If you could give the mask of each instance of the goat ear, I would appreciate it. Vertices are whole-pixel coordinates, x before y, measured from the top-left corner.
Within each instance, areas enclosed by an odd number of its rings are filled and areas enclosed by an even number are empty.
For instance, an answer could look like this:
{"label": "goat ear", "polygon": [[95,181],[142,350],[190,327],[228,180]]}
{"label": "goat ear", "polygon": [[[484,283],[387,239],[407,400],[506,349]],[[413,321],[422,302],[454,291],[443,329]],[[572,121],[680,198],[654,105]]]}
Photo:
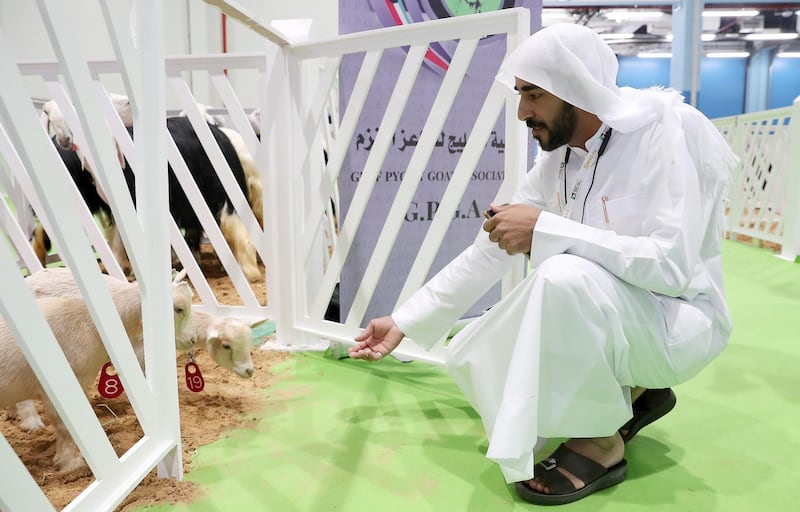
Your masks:
{"label": "goat ear", "polygon": [[210,341],[216,339],[218,339],[220,336],[219,330],[213,327],[209,327],[206,334],[208,340]]}
{"label": "goat ear", "polygon": [[172,269],[172,281],[174,285],[180,284],[187,275],[187,271],[184,267],[180,272],[176,272],[175,269]]}
{"label": "goat ear", "polygon": [[195,297],[195,293],[194,291],[188,283],[184,281],[181,281],[178,285],[178,286],[185,287],[188,291],[191,297],[193,298]]}

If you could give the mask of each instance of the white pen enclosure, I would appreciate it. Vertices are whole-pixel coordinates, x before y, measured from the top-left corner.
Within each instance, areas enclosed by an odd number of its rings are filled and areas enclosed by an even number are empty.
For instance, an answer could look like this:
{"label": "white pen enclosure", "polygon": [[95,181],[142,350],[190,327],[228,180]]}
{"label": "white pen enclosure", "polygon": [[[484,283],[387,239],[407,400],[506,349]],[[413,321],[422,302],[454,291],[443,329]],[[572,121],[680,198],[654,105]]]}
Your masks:
{"label": "white pen enclosure", "polygon": [[[0,175],[0,236],[0,313],[85,458],[96,480],[63,510],[90,511],[112,510],[154,467],[164,477],[182,477],[170,286],[171,248],[195,288],[198,309],[254,321],[267,318],[276,322],[277,336],[268,346],[284,350],[325,349],[329,341],[349,342],[367,319],[351,314],[343,324],[324,317],[375,180],[361,180],[346,217],[336,219],[337,180],[379,62],[387,49],[408,48],[403,76],[395,86],[381,125],[387,133],[405,108],[413,77],[422,65],[421,56],[432,42],[458,40],[458,48],[423,128],[402,183],[391,206],[371,262],[381,272],[452,101],[480,37],[506,34],[506,52],[529,34],[529,11],[514,9],[352,34],[322,41],[292,43],[231,1],[206,1],[263,38],[263,53],[164,56],[162,2],[133,0],[126,20],[111,15],[105,2],[99,1],[116,58],[88,62],[71,39],[78,14],[60,0],[38,0],[36,4],[57,58],[54,62],[19,62],[11,42],[0,30],[0,150],[4,163]],[[126,453],[116,454],[22,277],[43,269],[28,240],[36,218],[53,240],[54,252],[73,272],[145,435]],[[145,371],[141,370],[100,274],[100,265],[112,276],[126,277],[96,220],[83,201],[39,117],[43,99],[55,99],[107,199],[143,295]],[[516,98],[499,86],[489,90],[403,289],[405,296],[422,285],[468,180],[499,119],[505,123],[505,177],[495,200],[506,201],[525,174],[528,160],[525,127],[516,121]],[[262,264],[260,280],[247,279],[164,124],[168,98],[186,112]],[[263,228],[238,185],[196,103],[191,76],[204,73],[220,104],[211,106],[228,127],[238,132],[254,160],[263,189]],[[239,297],[220,302],[168,209],[167,161],[172,168],[203,226],[206,246],[212,247]],[[54,510],[52,505],[4,437],[0,439],[0,511]],[[364,55],[349,101],[339,109],[336,81],[343,56]],[[136,137],[133,141],[106,93],[126,94],[133,107]],[[258,99],[245,104],[229,74],[240,72],[258,83]],[[428,353],[406,343],[399,356],[442,363],[442,347]],[[125,157],[136,175],[135,205],[122,172],[118,152]],[[35,97],[29,90],[32,80],[45,85],[49,98]],[[362,173],[366,176],[379,171],[382,159],[376,153]],[[247,117],[257,108],[261,111],[260,139]],[[523,264],[503,282],[505,289],[523,275]],[[108,76],[125,90],[106,90]],[[367,302],[376,289],[368,286],[360,291]]]}
{"label": "white pen enclosure", "polygon": [[781,245],[780,257],[794,262],[800,253],[800,207],[797,202],[800,197],[800,98],[796,98],[792,106],[715,119],[714,123],[726,139],[740,160],[731,181],[728,206],[728,230],[732,239],[746,237]]}

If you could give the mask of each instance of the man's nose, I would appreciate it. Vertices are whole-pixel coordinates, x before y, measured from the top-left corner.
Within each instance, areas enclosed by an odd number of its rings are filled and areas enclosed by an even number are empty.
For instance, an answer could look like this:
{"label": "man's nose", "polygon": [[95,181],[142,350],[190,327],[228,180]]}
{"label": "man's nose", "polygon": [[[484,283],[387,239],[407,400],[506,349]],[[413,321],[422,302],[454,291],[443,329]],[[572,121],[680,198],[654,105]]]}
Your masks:
{"label": "man's nose", "polygon": [[530,118],[534,117],[533,114],[532,109],[526,106],[524,102],[520,101],[518,108],[517,116],[519,121],[524,121]]}

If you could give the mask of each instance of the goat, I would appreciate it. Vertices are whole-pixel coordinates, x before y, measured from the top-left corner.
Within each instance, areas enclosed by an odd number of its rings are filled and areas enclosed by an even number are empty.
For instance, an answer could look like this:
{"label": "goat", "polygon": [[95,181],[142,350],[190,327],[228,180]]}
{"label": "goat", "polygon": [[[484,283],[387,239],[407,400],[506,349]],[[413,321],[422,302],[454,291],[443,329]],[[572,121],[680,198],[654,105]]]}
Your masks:
{"label": "goat", "polygon": [[[241,134],[229,128],[224,127],[221,116],[212,115],[210,111],[213,107],[202,104],[196,104],[199,110],[208,124],[216,126],[228,137],[238,156],[244,172],[247,184],[248,192],[248,201],[261,228],[263,229],[263,194],[261,180],[255,165],[255,161],[246,146],[243,138]],[[178,114],[179,117],[187,117],[188,115],[185,110]],[[251,125],[256,126],[251,119]]]}
{"label": "goat", "polygon": [[[167,128],[186,163],[207,205],[215,217],[226,240],[245,274],[250,281],[258,280],[261,274],[257,264],[255,248],[241,220],[235,212],[220,180],[188,118],[182,117],[167,118]],[[178,227],[184,230],[184,238],[198,261],[203,228],[195,212],[170,166],[169,167],[169,191],[170,211]],[[216,126],[208,125],[244,196],[248,197],[247,183],[238,155],[229,138]],[[134,202],[136,201],[135,178],[130,166],[125,161],[124,175]],[[133,137],[133,128],[128,128],[129,131]]]}
{"label": "goat", "polygon": [[[81,298],[82,296],[71,270],[65,267],[45,268],[26,277],[25,281],[35,298]],[[186,340],[190,338],[186,334],[190,324],[192,299],[194,294],[190,287],[179,278],[173,281],[173,289],[188,289],[188,300],[174,301],[174,308],[175,324],[182,327],[176,330],[176,350],[190,350],[194,345],[179,345],[177,340]],[[106,274],[100,274],[109,291],[113,294],[132,286],[138,287],[138,283],[118,279]],[[137,340],[133,347],[138,350],[143,348],[143,342]],[[143,363],[143,352],[136,352],[141,365]]]}
{"label": "goat", "polygon": [[[66,268],[46,268],[27,277],[25,281],[35,298],[81,298],[81,293],[70,270]],[[7,418],[12,419],[19,418],[21,428],[27,431],[33,431],[44,426],[33,405],[32,401],[25,401],[17,404],[16,408],[11,407],[7,409]],[[189,300],[175,301],[174,308],[175,324],[182,326],[180,330],[176,330],[176,345],[178,339],[183,340],[191,339],[185,333],[188,329],[191,304],[193,294],[190,289]],[[131,283],[114,278],[106,274],[101,274],[111,294],[116,293],[130,286]],[[139,363],[143,368],[143,339],[135,339],[133,345]],[[177,346],[178,350],[188,350],[194,347],[191,344],[187,346]]]}
{"label": "goat", "polygon": [[[75,297],[47,297],[35,299],[81,386],[86,390],[92,385],[103,365],[109,358],[104,345],[83,299]],[[7,407],[23,401],[38,398],[43,400],[45,414],[55,423],[56,439],[56,450],[54,462],[63,474],[84,466],[81,454],[41,386],[19,347],[11,330],[4,319],[0,319],[0,407]],[[141,294],[138,284],[116,280],[110,288],[113,300],[127,334],[136,352],[141,353],[142,333]],[[192,292],[187,283],[181,283],[173,286],[173,301],[175,313],[175,330],[179,333],[183,332],[190,313]]]}
{"label": "goat", "polygon": [[73,150],[74,141],[71,130],[68,125],[64,116],[55,100],[49,100],[42,105],[41,123],[48,134],[54,132],[53,137],[58,147],[67,150]]}
{"label": "goat", "polygon": [[251,378],[254,370],[250,352],[253,346],[251,326],[237,319],[227,317],[219,317],[200,312],[193,311],[191,323],[185,332],[192,337],[190,343],[184,340],[178,343],[185,345],[195,343],[205,348],[216,363],[243,378]]}
{"label": "goat", "polygon": [[[248,325],[236,319],[215,317],[201,312],[192,312],[188,321],[181,321],[182,329],[176,331],[175,346],[178,351],[193,351],[198,343],[208,351],[212,359],[222,367],[244,378],[252,378],[253,364],[250,353],[252,346],[252,330]],[[26,278],[26,282],[36,298],[55,297],[80,297],[80,291],[71,272],[65,268],[46,268]],[[7,418],[12,419],[19,418],[21,428],[27,431],[33,431],[44,425],[37,413],[32,401],[25,401],[7,409]],[[126,281],[122,281],[104,274],[102,276],[109,290],[114,293],[129,285]],[[176,306],[175,311],[177,325],[179,315],[188,314]],[[143,341],[137,339],[134,348],[143,348]],[[180,285],[182,277],[174,277],[175,286]],[[143,353],[137,351],[137,356],[142,364]]]}
{"label": "goat", "polygon": [[[215,217],[225,237],[249,281],[255,281],[262,277],[257,265],[255,249],[244,226],[227,199],[224,189],[214,169],[188,119],[184,117],[167,118],[167,127],[196,182],[207,204]],[[263,229],[263,205],[261,183],[252,158],[239,134],[229,128],[224,132],[210,123],[210,129],[255,215],[259,224]],[[178,226],[183,229],[187,243],[199,261],[200,242],[203,231],[198,219],[170,167],[169,178],[170,200],[170,210]],[[62,146],[73,148],[72,133],[55,101],[51,100],[43,106],[43,124],[56,133],[57,147]],[[130,103],[126,95],[108,94],[128,131],[133,137],[133,121]],[[106,228],[107,238],[112,239],[112,248],[119,263],[127,273],[131,269],[119,236],[111,226]],[[128,187],[135,202],[135,183],[133,173],[124,158],[120,158]],[[77,162],[72,164],[77,169],[86,169],[93,178],[93,171],[78,150],[78,157],[62,154],[62,158],[68,158]],[[37,242],[34,236],[35,251],[46,253],[47,249],[38,249],[38,246],[46,246],[46,241]],[[97,192],[102,200],[106,196],[98,187]]]}
{"label": "goat", "polygon": [[[113,218],[110,208],[104,199],[100,197],[93,175],[84,170],[80,159],[76,152],[70,149],[64,149],[57,141],[57,136],[53,136],[52,141],[66,168],[91,213],[96,216],[104,229],[106,239],[110,241],[113,237]],[[31,240],[34,251],[42,265],[46,265],[46,257],[51,248],[51,241],[41,224],[37,222]]]}
{"label": "goat", "polygon": [[263,192],[261,180],[255,165],[255,162],[246,146],[243,138],[241,134],[231,129],[219,126],[219,129],[226,135],[236,151],[238,157],[244,173],[248,191],[247,195],[249,204],[261,228],[263,229]]}
{"label": "goat", "polygon": [[[63,114],[55,100],[49,100],[42,105],[41,123],[49,135],[52,131],[55,139],[59,147],[66,150],[74,150],[74,138]],[[133,114],[128,96],[111,93],[106,93],[125,126],[133,126]]]}
{"label": "goat", "polygon": [[[220,116],[211,114],[211,110],[215,107],[208,105],[197,103],[197,107],[204,119],[207,123],[215,126],[220,127],[224,126],[223,118]],[[187,111],[183,110],[177,115],[180,117],[188,117]]]}

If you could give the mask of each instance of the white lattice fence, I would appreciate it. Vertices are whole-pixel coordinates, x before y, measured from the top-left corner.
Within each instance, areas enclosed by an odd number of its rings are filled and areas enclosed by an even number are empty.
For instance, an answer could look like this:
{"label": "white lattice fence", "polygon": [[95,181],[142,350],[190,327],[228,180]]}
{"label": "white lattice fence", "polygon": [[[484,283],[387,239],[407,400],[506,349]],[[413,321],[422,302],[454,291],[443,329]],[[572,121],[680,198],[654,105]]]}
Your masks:
{"label": "white lattice fence", "polygon": [[[3,209],[3,229],[0,244],[0,313],[96,479],[63,510],[110,511],[156,465],[163,476],[180,476],[182,471],[176,382],[174,372],[174,341],[166,224],[166,165],[158,128],[163,122],[164,84],[162,35],[163,21],[156,2],[140,1],[132,7],[131,16],[137,20],[139,48],[134,52],[129,31],[117,31],[107,17],[109,32],[116,46],[131,98],[140,100],[139,122],[143,132],[135,152],[136,161],[151,170],[136,185],[145,192],[137,214],[122,176],[95,82],[73,36],[76,23],[69,5],[57,1],[41,0],[37,4],[59,62],[46,79],[53,84],[57,75],[65,86],[56,88],[73,100],[75,124],[83,127],[81,137],[108,198],[129,251],[132,264],[142,288],[146,372],[142,371],[99,271],[94,244],[111,272],[119,273],[102,249],[102,239],[78,196],[59,156],[42,126],[5,34],[0,33],[0,124],[3,129],[0,147],[9,170],[0,183],[23,210],[23,197],[34,205],[59,249],[61,258],[73,270],[91,315],[145,435],[126,453],[117,455],[23,279],[17,261],[35,271],[40,268],[24,243],[26,231],[16,224],[10,208]],[[3,436],[0,440],[3,477],[0,481],[0,509],[9,512],[54,509]]]}
{"label": "white lattice fence", "polygon": [[716,124],[741,160],[732,180],[729,195],[728,224],[732,239],[745,236],[781,245],[781,256],[793,260],[798,255],[797,239],[798,224],[796,204],[800,195],[799,183],[800,153],[797,148],[800,137],[800,122],[800,103],[796,102],[793,106],[715,120]]}
{"label": "white lattice fence", "polygon": [[[264,54],[222,54],[201,56],[179,56],[166,58],[167,90],[177,98],[180,106],[187,114],[224,186],[247,230],[250,238],[262,261],[267,260],[264,230],[258,225],[254,213],[237,185],[229,167],[207,127],[186,79],[188,72],[201,70],[207,73],[223,104],[213,110],[224,115],[225,125],[241,135],[249,155],[255,159],[259,153],[260,143],[248,119],[252,105],[245,111],[225,71],[246,70],[256,79],[263,82],[267,59]],[[226,314],[257,321],[269,316],[265,293],[256,291],[257,287],[248,281],[193,181],[182,157],[171,138],[164,132],[168,159],[203,226],[210,245],[219,259],[238,295],[221,304],[215,295],[199,263],[195,259],[175,223],[170,221],[171,244],[182,266],[186,268],[201,300],[200,308],[216,314]],[[100,78],[116,77],[123,73],[118,61],[88,61],[95,91],[94,95],[101,106],[105,119],[122,151],[136,172],[137,168],[133,154],[135,146],[106,93],[119,91],[106,91]],[[43,80],[51,94],[65,116],[78,146],[86,147],[86,138],[72,101],[61,80],[60,64],[55,62],[22,63],[18,66],[23,75]],[[81,208],[81,220],[91,237],[100,259],[110,274],[120,278],[124,275],[87,209]],[[35,212],[43,211],[26,183],[15,185],[8,183],[9,190],[23,189],[22,198],[29,198]],[[31,259],[27,244],[15,244],[25,266],[32,270],[40,268],[39,263]],[[15,234],[15,240],[25,238],[24,225]],[[17,204],[17,212],[27,212],[25,201]],[[47,215],[38,215],[45,227],[49,226]],[[8,164],[17,169],[20,163],[12,158]],[[7,148],[7,140],[0,133],[0,144]],[[94,163],[94,154],[87,152],[89,162]],[[69,192],[74,196],[78,193],[76,189]]]}
{"label": "white lattice fence", "polygon": [[[389,134],[406,107],[411,84],[431,41],[458,40],[458,48],[425,124],[366,273],[381,272],[445,117],[480,37],[506,33],[506,52],[529,33],[528,11],[517,9],[350,35],[326,41],[291,45],[240,8],[222,0],[205,0],[266,38],[264,54],[165,58],[160,39],[163,28],[158,1],[134,1],[130,20],[113,19],[104,7],[105,20],[114,45],[115,60],[87,63],[68,35],[75,23],[67,4],[53,0],[37,2],[59,60],[51,63],[16,63],[12,48],[0,32],[0,128],[0,147],[9,172],[0,174],[0,184],[16,211],[2,202],[0,221],[4,240],[0,241],[0,310],[97,479],[64,510],[111,511],[154,466],[162,476],[181,476],[181,462],[168,271],[170,243],[188,272],[202,302],[208,311],[246,318],[274,318],[279,338],[271,346],[287,349],[321,348],[326,340],[351,341],[363,319],[364,303],[357,303],[344,325],[325,320],[324,313],[371,192],[370,179],[363,179],[337,238],[325,241],[324,229],[335,230],[326,211],[337,192],[338,173],[383,51],[390,48],[409,48],[403,79],[398,81],[380,127]],[[41,267],[26,242],[30,225],[26,203],[31,205],[51,236],[61,258],[76,274],[86,301],[145,434],[126,454],[116,455],[22,279],[20,265],[35,273]],[[239,296],[237,304],[220,304],[171,217],[167,206],[166,161],[185,176],[185,165],[163,127],[166,94],[173,94],[188,114],[264,264],[270,302],[246,279],[191,180],[180,180]],[[40,123],[24,78],[41,78],[65,115],[77,142],[83,148],[109,201],[137,278],[144,290],[146,372],[141,372],[98,271],[97,258],[113,276],[123,274]],[[497,200],[507,199],[527,169],[525,129],[515,118],[515,97],[495,86],[490,90],[402,292],[405,297],[422,284],[471,174],[501,113],[505,109],[505,179]],[[264,228],[260,227],[196,108],[192,90],[184,78],[189,70],[205,70],[224,105],[220,107],[255,159],[264,189]],[[4,475],[0,482],[0,508],[5,512],[53,509],[4,438],[0,442]],[[136,143],[132,141],[103,89],[102,75],[118,74],[129,96],[136,114]],[[337,116],[336,78],[343,55],[366,54],[348,107]],[[261,84],[259,105],[242,105],[224,70],[251,69]],[[135,209],[115,155],[115,140],[137,174]],[[256,106],[263,111],[260,141],[247,123],[246,112]],[[425,354],[410,346],[401,355],[441,362],[442,353]],[[367,301],[375,292],[374,281],[365,278],[359,293]],[[378,173],[382,158],[375,156],[363,171],[365,177]],[[328,149],[328,165],[322,162],[322,139]],[[506,279],[506,287],[521,276],[523,268]],[[128,31],[138,26],[134,39]]]}
{"label": "white lattice fence", "polygon": [[[382,273],[441,130],[480,38],[495,34],[506,34],[506,52],[529,34],[528,11],[520,9],[512,9],[474,16],[468,16],[346,35],[329,41],[293,44],[286,52],[287,72],[297,91],[308,81],[303,71],[306,64],[314,63],[313,72],[321,77],[307,96],[286,97],[287,116],[301,119],[293,133],[272,128],[277,144],[292,147],[293,164],[281,165],[300,170],[301,178],[289,180],[276,174],[281,182],[274,190],[294,190],[275,200],[282,201],[281,211],[288,212],[287,221],[274,228],[283,250],[278,256],[282,294],[281,315],[278,319],[278,340],[287,343],[312,342],[319,336],[331,340],[351,342],[367,319],[363,316],[367,304],[376,292],[377,278]],[[353,305],[343,325],[325,321],[323,316],[353,242],[399,120],[408,106],[410,93],[428,47],[432,42],[458,40],[458,46],[429,113],[367,265]],[[527,135],[522,124],[516,120],[516,98],[496,83],[488,92],[473,127],[468,127],[468,141],[407,277],[399,299],[404,299],[423,284],[479,159],[488,146],[492,130],[502,113],[506,131],[505,178],[497,200],[507,200],[527,170]],[[334,192],[348,146],[355,144],[354,132],[384,52],[396,48],[407,48],[401,70],[379,121],[378,135],[363,169],[346,217],[341,220],[339,234],[329,260],[324,266],[320,262],[317,239],[324,210]],[[328,93],[344,56],[364,54],[347,106],[341,109],[341,121],[329,153],[329,160],[320,176],[315,163],[321,153],[317,142],[325,129]],[[397,353],[402,357],[443,362],[441,351],[424,352],[412,344],[404,344]],[[518,273],[508,277],[508,283],[520,278],[524,269],[521,263]],[[286,118],[276,115],[273,121]]]}

